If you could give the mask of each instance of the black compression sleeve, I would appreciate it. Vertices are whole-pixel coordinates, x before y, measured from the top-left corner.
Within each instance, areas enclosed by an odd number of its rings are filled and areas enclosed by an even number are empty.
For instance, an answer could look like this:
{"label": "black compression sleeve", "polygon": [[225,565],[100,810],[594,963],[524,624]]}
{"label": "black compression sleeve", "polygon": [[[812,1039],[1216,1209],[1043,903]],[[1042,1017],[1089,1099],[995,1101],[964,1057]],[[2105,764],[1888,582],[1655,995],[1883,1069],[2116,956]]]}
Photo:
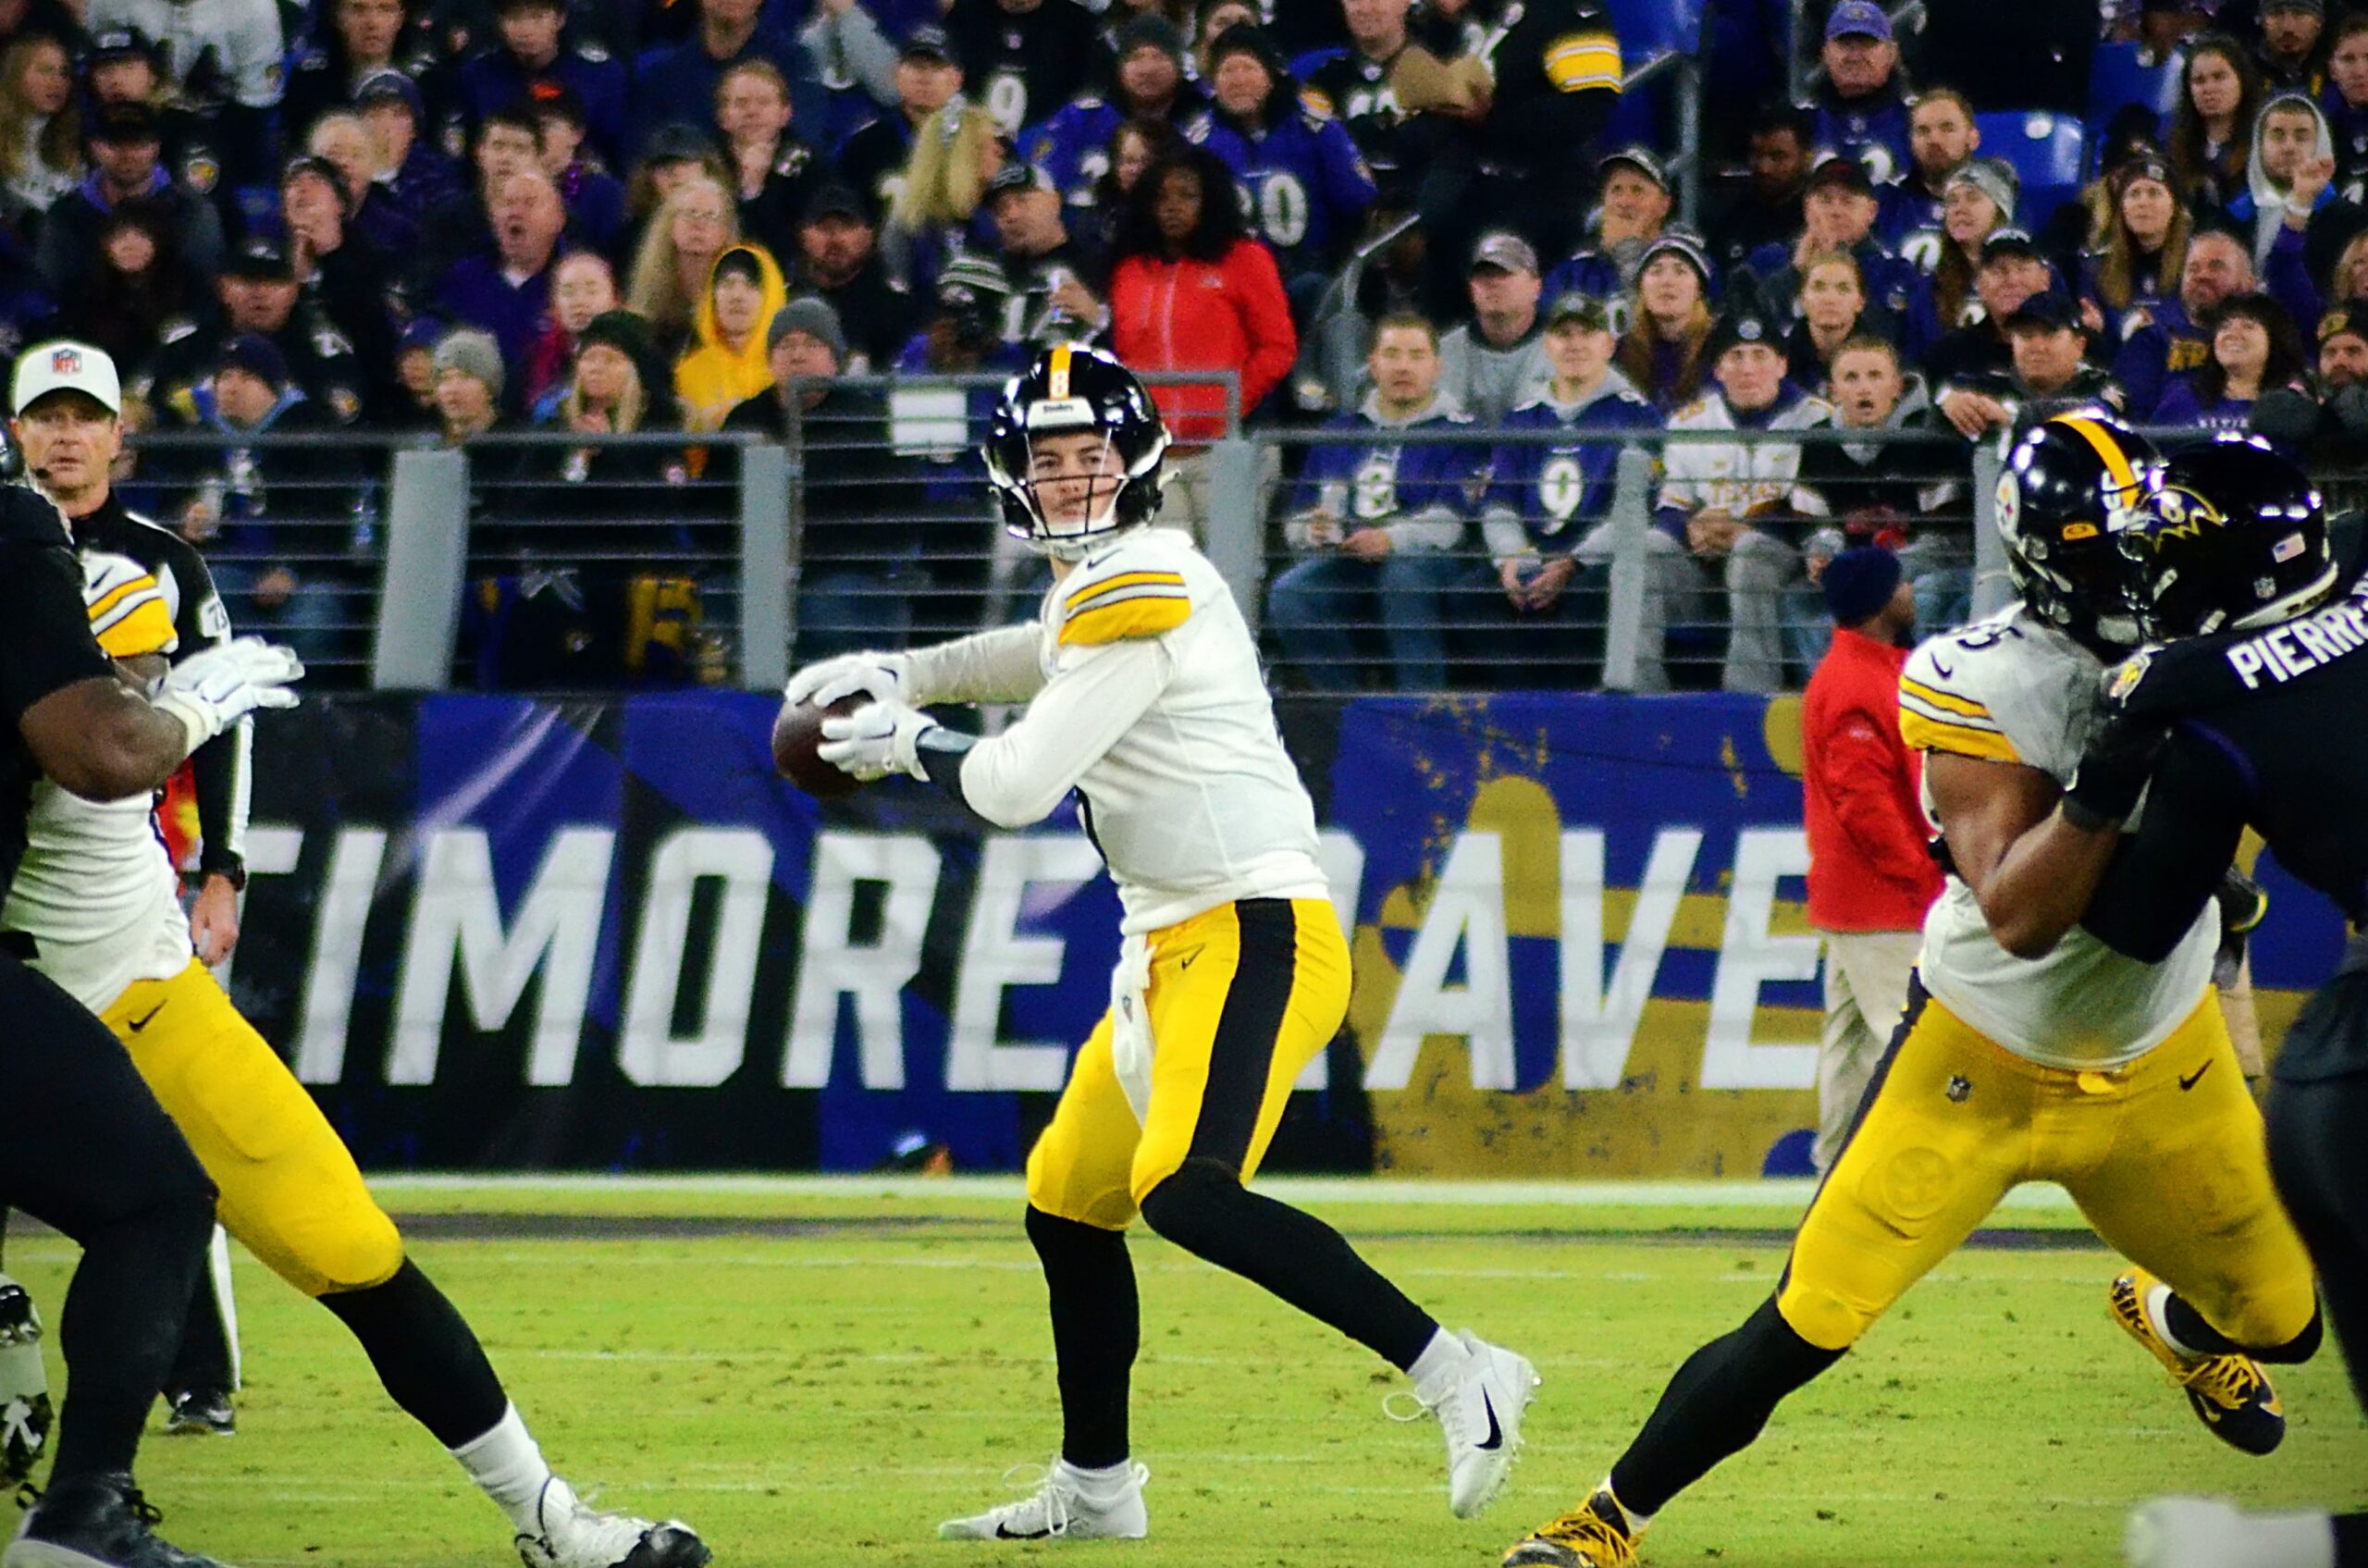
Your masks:
{"label": "black compression sleeve", "polygon": [[[242,719],[229,730],[202,745],[190,759],[201,837],[201,871],[226,875],[242,885],[244,878],[243,846],[249,772],[252,762],[252,719]],[[191,549],[175,552],[169,565],[180,586],[181,608],[176,629],[178,639],[175,662],[229,640],[231,629],[203,557]]]}
{"label": "black compression sleeve", "polygon": [[977,815],[962,793],[961,775],[963,761],[976,743],[976,737],[936,726],[926,731],[916,743],[916,750],[928,782]]}
{"label": "black compression sleeve", "polygon": [[5,637],[5,653],[0,653],[0,722],[14,729],[26,710],[55,691],[90,678],[113,678],[114,666],[91,632],[82,597],[82,574],[78,561],[65,546],[62,529],[56,545],[23,543],[11,538],[0,547],[0,637]]}
{"label": "black compression sleeve", "polygon": [[2205,905],[2213,899],[2235,856],[2246,819],[2247,791],[2220,745],[2190,725],[2176,731],[2155,766],[2138,830],[2124,835],[2082,919],[2083,928],[2116,951],[2147,963],[2161,962],[2175,949]]}

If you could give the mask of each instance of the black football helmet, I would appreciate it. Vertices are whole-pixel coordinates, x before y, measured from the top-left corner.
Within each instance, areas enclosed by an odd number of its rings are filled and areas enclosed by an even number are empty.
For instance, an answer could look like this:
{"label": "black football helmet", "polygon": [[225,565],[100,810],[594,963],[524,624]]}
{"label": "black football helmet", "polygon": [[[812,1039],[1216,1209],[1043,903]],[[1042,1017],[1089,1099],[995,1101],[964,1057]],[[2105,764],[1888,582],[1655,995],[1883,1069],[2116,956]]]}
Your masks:
{"label": "black football helmet", "polygon": [[[1098,349],[1059,343],[1036,354],[1027,370],[1007,384],[992,420],[982,452],[989,476],[998,495],[1007,532],[1054,555],[1075,555],[1111,533],[1151,522],[1158,510],[1169,438],[1164,422],[1140,381],[1114,357]],[[1118,459],[1121,475],[1106,500],[1097,490],[1094,509],[1082,524],[1055,527],[1036,501],[1030,473],[1034,445],[1042,437],[1097,431]]]}
{"label": "black football helmet", "polygon": [[2134,601],[2141,631],[2150,643],[2272,623],[2314,607],[2336,586],[2338,574],[2321,497],[2302,469],[2256,437],[2232,436],[2178,453],[2163,465],[2131,528],[2119,537],[2119,546],[2135,565]]}
{"label": "black football helmet", "polygon": [[2119,548],[2115,536],[2132,525],[2159,457],[2150,441],[2101,413],[2075,412],[2051,417],[2024,431],[2011,448],[1996,496],[1996,521],[2004,542],[2010,580],[2034,616],[2092,647],[2110,649],[2134,648],[2140,640],[2133,605],[2131,562]]}

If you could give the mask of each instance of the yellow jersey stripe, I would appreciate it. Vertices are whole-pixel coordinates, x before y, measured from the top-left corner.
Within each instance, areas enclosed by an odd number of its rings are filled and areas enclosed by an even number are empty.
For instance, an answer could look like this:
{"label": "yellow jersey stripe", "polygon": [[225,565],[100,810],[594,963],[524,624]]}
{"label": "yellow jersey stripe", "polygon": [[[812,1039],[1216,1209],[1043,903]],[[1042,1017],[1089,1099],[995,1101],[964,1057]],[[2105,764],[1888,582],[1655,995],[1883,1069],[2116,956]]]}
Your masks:
{"label": "yellow jersey stripe", "polygon": [[1617,38],[1608,33],[1567,34],[1549,43],[1543,55],[1543,69],[1550,83],[1560,91],[1570,92],[1608,84],[1617,88],[1624,76]]}
{"label": "yellow jersey stripe", "polygon": [[1976,729],[2004,734],[2003,729],[1991,719],[1962,714],[1944,708],[1932,706],[1908,693],[1901,692],[1899,699],[1902,712],[1915,711],[1935,722],[1961,728]]}
{"label": "yellow jersey stripe", "polygon": [[88,602],[88,613],[94,623],[127,597],[144,591],[154,593],[161,592],[154,575],[142,574],[126,579]]}
{"label": "yellow jersey stripe", "polygon": [[1182,589],[1187,586],[1181,574],[1165,571],[1147,570],[1124,573],[1088,585],[1073,592],[1064,601],[1065,611],[1074,613],[1108,593],[1121,588],[1149,585]]}
{"label": "yellow jersey stripe", "polygon": [[1128,639],[1156,636],[1184,624],[1191,611],[1188,596],[1147,592],[1119,601],[1098,606],[1063,622],[1057,642],[1069,646],[1097,646]]}
{"label": "yellow jersey stripe", "polygon": [[1917,750],[1942,752],[1997,761],[2017,762],[2021,760],[2011,741],[1999,732],[1939,722],[1903,706],[1900,723],[1902,738]]}
{"label": "yellow jersey stripe", "polygon": [[178,634],[160,595],[138,602],[105,626],[93,631],[103,649],[112,657],[122,658],[166,652],[177,644]]}
{"label": "yellow jersey stripe", "polygon": [[1900,683],[1902,692],[1918,698],[1929,705],[1972,718],[1990,720],[1990,710],[1981,703],[1940,690],[1904,675]]}
{"label": "yellow jersey stripe", "polygon": [[2127,490],[2137,488],[2139,480],[2128,455],[2117,441],[2091,417],[2078,414],[2057,415],[2054,421],[2078,433],[2097,452],[2116,489]]}

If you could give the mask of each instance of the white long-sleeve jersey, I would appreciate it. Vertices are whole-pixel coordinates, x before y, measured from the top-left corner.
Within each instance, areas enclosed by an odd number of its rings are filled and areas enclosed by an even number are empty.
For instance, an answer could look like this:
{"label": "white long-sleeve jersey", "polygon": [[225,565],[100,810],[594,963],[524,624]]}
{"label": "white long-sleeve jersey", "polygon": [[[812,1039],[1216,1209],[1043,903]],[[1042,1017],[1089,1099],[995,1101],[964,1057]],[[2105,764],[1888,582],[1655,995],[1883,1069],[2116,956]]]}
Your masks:
{"label": "white long-sleeve jersey", "polygon": [[[1919,969],[1929,994],[2000,1045],[2032,1062],[2066,1071],[2110,1070],[2143,1056],[2177,1029],[2206,994],[2218,939],[2217,910],[2208,905],[2164,962],[2154,966],[2120,955],[2076,924],[2041,959],[2016,958],[1996,943],[1970,885],[1953,874],[1926,919]],[[2082,754],[2103,664],[2079,644],[2016,606],[1921,645],[1905,666],[1900,685],[1902,735],[1918,748],[2030,767],[2068,784]],[[1923,805],[1933,814],[1928,771]]]}
{"label": "white long-sleeve jersey", "polygon": [[918,651],[910,657],[913,702],[1027,702],[1026,714],[1000,735],[974,745],[961,759],[960,792],[972,809],[1000,826],[1018,828],[1042,820],[1076,789],[1085,824],[1118,886],[1128,935],[1163,928],[1237,898],[1326,898],[1313,805],[1280,740],[1252,640],[1226,584],[1183,532],[1148,527],[1131,531],[1085,561],[1048,593],[1038,622]]}

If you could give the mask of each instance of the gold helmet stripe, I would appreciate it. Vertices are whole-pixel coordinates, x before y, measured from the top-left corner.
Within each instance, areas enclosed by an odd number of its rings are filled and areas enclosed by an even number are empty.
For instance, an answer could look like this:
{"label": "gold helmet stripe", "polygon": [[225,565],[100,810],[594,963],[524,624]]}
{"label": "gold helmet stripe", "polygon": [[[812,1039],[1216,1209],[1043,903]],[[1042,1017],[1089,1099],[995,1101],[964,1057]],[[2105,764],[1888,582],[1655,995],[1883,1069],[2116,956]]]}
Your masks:
{"label": "gold helmet stripe", "polygon": [[2128,492],[2138,488],[2140,480],[2128,455],[2116,439],[2092,417],[2080,414],[2055,415],[2050,422],[2074,430],[2094,450],[2103,463],[2116,490]]}
{"label": "gold helmet stripe", "polygon": [[1071,396],[1070,380],[1073,348],[1065,342],[1053,348],[1049,369],[1047,396],[1051,400],[1066,400]]}

